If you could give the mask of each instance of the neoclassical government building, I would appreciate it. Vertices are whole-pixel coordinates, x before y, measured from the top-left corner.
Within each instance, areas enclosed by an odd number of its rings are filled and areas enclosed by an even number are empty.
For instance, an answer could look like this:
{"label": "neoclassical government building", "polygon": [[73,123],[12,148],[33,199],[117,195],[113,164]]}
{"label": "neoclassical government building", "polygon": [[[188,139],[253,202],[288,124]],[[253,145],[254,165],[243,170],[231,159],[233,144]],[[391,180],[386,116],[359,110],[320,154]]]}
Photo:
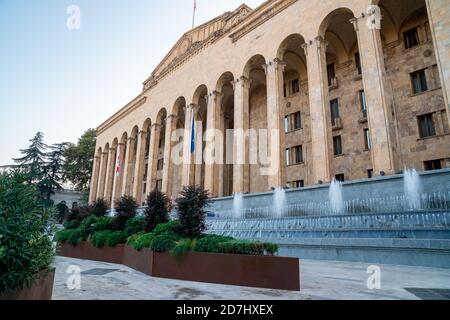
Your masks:
{"label": "neoclassical government building", "polygon": [[[185,33],[143,84],[142,92],[98,127],[97,145],[91,184],[90,199],[104,198],[112,203],[122,195],[133,195],[140,204],[151,190],[158,188],[174,199],[185,184],[203,185],[215,198],[240,193],[264,192],[276,187],[299,188],[328,182],[333,179],[352,180],[394,174],[406,167],[421,170],[432,170],[450,167],[450,116],[449,112],[450,78],[450,0],[268,0],[254,10],[243,5]],[[223,139],[219,144],[228,144],[218,158],[232,160],[207,163],[201,160],[210,140],[200,137],[200,143],[192,143],[192,135],[210,131],[224,133],[231,129],[249,132],[261,129],[276,130],[281,134],[266,136],[266,140],[276,138],[276,147],[269,148],[270,155],[280,163],[278,170],[268,175],[261,174],[261,169],[268,163],[247,161],[251,153],[267,142],[260,136],[256,142],[245,137],[240,143]],[[172,161],[174,151],[184,160],[180,163]],[[244,154],[244,163],[236,161],[236,154]],[[173,131],[181,131],[185,133],[174,139]],[[198,124],[193,132],[193,120]]]}

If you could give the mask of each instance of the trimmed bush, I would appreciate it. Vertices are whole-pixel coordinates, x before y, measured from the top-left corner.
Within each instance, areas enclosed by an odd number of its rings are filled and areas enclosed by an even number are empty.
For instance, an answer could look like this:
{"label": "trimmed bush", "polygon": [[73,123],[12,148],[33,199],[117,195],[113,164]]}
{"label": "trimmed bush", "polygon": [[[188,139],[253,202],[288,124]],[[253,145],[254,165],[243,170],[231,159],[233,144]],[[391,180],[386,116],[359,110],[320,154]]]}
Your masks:
{"label": "trimmed bush", "polygon": [[95,232],[107,230],[111,230],[112,228],[112,226],[113,218],[109,217],[99,217],[94,225],[93,224],[92,230]]}
{"label": "trimmed bush", "polygon": [[64,228],[67,229],[75,229],[79,227],[80,226],[80,222],[77,220],[71,220],[73,221],[68,221],[65,223],[64,224]]}
{"label": "trimmed bush", "polygon": [[144,223],[145,219],[142,217],[134,217],[136,218],[129,219],[126,224],[125,229],[124,231],[127,238],[135,234],[142,232],[144,228]]}
{"label": "trimmed bush", "polygon": [[66,202],[63,201],[56,205],[56,213],[55,217],[58,223],[61,224],[64,222],[68,215],[69,215],[70,211],[67,205],[66,206]]}
{"label": "trimmed bush", "polygon": [[82,242],[86,240],[86,237],[83,230],[79,228],[75,228],[77,229],[67,229],[57,232],[55,237],[57,242],[61,244],[66,242],[73,245],[78,245],[82,243]]}
{"label": "trimmed bush", "polygon": [[175,258],[179,262],[183,257],[185,255],[189,252],[193,251],[196,246],[197,241],[196,239],[184,238],[186,239],[182,239],[177,242],[176,243],[174,247],[171,251],[171,253]]}
{"label": "trimmed bush", "polygon": [[144,234],[135,234],[128,238],[127,244],[135,249],[135,250],[140,251],[145,248],[150,248],[152,243],[155,236],[153,233],[148,233]]}
{"label": "trimmed bush", "polygon": [[93,233],[94,231],[94,227],[98,221],[98,219],[96,216],[92,215],[90,216],[89,216],[82,221],[79,227],[79,228],[83,233],[84,236],[87,237]]}
{"label": "trimmed bush", "polygon": [[98,199],[93,203],[92,208],[92,214],[98,217],[102,217],[106,216],[108,210],[110,209],[107,201],[103,199]]}
{"label": "trimmed bush", "polygon": [[273,244],[254,242],[247,241],[243,240],[233,240],[227,242],[217,243],[218,253],[231,254],[254,255],[262,255],[269,254],[269,250],[273,256],[278,250],[277,245]]}
{"label": "trimmed bush", "polygon": [[201,187],[197,186],[188,186],[183,188],[181,193],[181,197],[176,200],[180,225],[178,228],[178,232],[184,236],[190,238],[198,238],[205,229],[206,208],[209,203],[209,197],[208,192]]}
{"label": "trimmed bush", "polygon": [[219,243],[228,242],[234,240],[232,237],[227,237],[215,235],[206,235],[197,240],[196,245],[193,251],[200,252],[212,253],[216,253],[220,252],[218,246]]}
{"label": "trimmed bush", "polygon": [[129,196],[125,196],[116,201],[116,208],[117,214],[113,221],[112,226],[114,230],[119,231],[124,231],[125,227],[128,220],[136,216],[136,211],[138,207],[136,201],[133,197]]}
{"label": "trimmed bush", "polygon": [[104,230],[102,231],[96,232],[92,235],[91,240],[92,244],[97,248],[101,248],[105,246],[111,247],[115,247],[119,244],[125,243],[126,239],[125,235],[123,231]]}
{"label": "trimmed bush", "polygon": [[145,215],[145,224],[144,228],[145,232],[152,232],[158,224],[165,223],[169,221],[169,210],[170,200],[165,194],[158,190],[153,190],[148,196],[146,200],[147,207],[146,207],[144,215]]}
{"label": "trimmed bush", "polygon": [[161,224],[157,225],[153,232],[154,235],[159,235],[167,233],[175,233],[179,226],[179,221],[177,220],[173,220],[166,223]]}
{"label": "trimmed bush", "polygon": [[152,251],[159,252],[165,252],[170,251],[176,246],[176,242],[180,240],[180,236],[176,234],[172,233],[164,233],[154,237],[150,247]]}

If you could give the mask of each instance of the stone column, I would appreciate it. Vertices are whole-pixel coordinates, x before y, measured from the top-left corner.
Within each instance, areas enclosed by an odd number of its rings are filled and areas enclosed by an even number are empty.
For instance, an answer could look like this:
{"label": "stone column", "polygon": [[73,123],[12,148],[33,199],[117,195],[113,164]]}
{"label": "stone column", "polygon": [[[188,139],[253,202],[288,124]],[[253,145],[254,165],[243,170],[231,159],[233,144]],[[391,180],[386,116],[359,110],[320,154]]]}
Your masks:
{"label": "stone column", "polygon": [[139,132],[138,138],[136,158],[136,162],[134,174],[134,182],[132,188],[132,194],[138,204],[141,205],[144,199],[142,199],[143,189],[143,184],[145,161],[145,149],[146,145],[147,131],[144,130]]}
{"label": "stone column", "polygon": [[101,157],[102,157],[101,161],[100,170],[100,174],[99,183],[97,191],[97,197],[101,197],[104,193],[105,188],[106,176],[106,171],[108,159],[108,152],[103,152]]}
{"label": "stone column", "polygon": [[171,157],[172,157],[172,133],[176,127],[177,116],[173,115],[169,115],[166,120],[165,144],[164,155],[163,180],[162,178],[162,190],[170,199],[172,190],[172,177],[173,165]]}
{"label": "stone column", "polygon": [[211,197],[217,197],[219,194],[219,176],[218,171],[222,161],[223,161],[223,140],[218,131],[220,128],[220,118],[221,106],[223,94],[217,91],[214,91],[208,95],[207,102],[208,102],[207,109],[207,129],[205,138],[207,144],[205,154],[206,152],[205,177],[205,189],[209,190]]}
{"label": "stone column", "polygon": [[310,115],[311,123],[311,156],[313,181],[316,185],[320,181],[330,181],[330,159],[328,142],[331,135],[331,129],[327,122],[327,113],[329,109],[329,94],[326,65],[326,54],[327,44],[324,38],[320,36],[303,45],[307,59],[308,84],[309,92]]}
{"label": "stone column", "polygon": [[109,153],[109,157],[107,165],[106,176],[106,182],[103,197],[107,202],[111,201],[113,182],[114,176],[114,172],[116,157],[116,148],[110,148]]}
{"label": "stone column", "polygon": [[249,192],[248,176],[249,172],[248,143],[248,139],[247,135],[249,127],[249,97],[250,81],[244,75],[235,81],[235,94],[234,113],[235,111],[234,120],[234,128],[235,132],[234,137],[233,157],[234,165],[233,172],[234,176],[233,183],[233,191],[235,194]]}
{"label": "stone column", "polygon": [[193,118],[195,114],[195,105],[192,104],[186,107],[185,118],[185,129],[183,143],[183,169],[182,186],[187,186],[191,185],[193,180],[192,175],[193,175],[192,170],[192,160],[193,156],[191,150],[191,142],[192,126]]}
{"label": "stone column", "polygon": [[155,123],[151,127],[150,141],[149,148],[148,166],[147,179],[147,192],[149,193],[155,189],[156,185],[156,170],[158,153],[157,138],[157,130],[160,125]]}
{"label": "stone column", "polygon": [[284,152],[282,150],[282,146],[284,146],[284,133],[282,119],[284,118],[281,112],[282,108],[284,77],[283,75],[286,64],[277,58],[272,61],[270,61],[266,67],[267,87],[267,118],[268,140],[268,155],[271,160],[270,167],[267,172],[268,176],[268,188],[278,188],[283,187],[283,180],[285,168],[283,161]]}
{"label": "stone column", "polygon": [[90,183],[90,189],[89,202],[91,203],[97,200],[97,192],[98,186],[99,174],[101,162],[101,156],[95,156],[94,159],[93,169],[92,176]]}
{"label": "stone column", "polygon": [[122,186],[122,193],[121,191],[122,196],[129,195],[131,195],[131,187],[132,183],[133,167],[135,148],[135,137],[129,137],[127,143],[126,159],[124,167],[124,182]]}
{"label": "stone column", "polygon": [[446,108],[447,119],[450,125],[450,79],[450,55],[449,51],[450,43],[450,19],[448,18],[450,15],[450,8],[448,0],[425,0],[428,13],[429,23],[435,50],[436,59],[440,75],[441,81],[442,91]]}
{"label": "stone column", "polygon": [[123,167],[125,156],[125,150],[126,146],[125,143],[119,143],[117,147],[116,162],[119,161],[120,166],[120,170],[117,174],[116,171],[117,162],[114,166],[114,171],[113,186],[112,191],[111,208],[115,208],[115,201],[119,199],[121,195],[122,185],[123,171]]}
{"label": "stone column", "polygon": [[362,70],[362,75],[367,104],[367,112],[372,144],[371,154],[374,173],[379,175],[382,171],[388,174],[393,174],[398,168],[398,164],[397,157],[395,153],[395,130],[393,126],[392,111],[392,94],[387,79],[382,45],[380,31],[375,28],[368,28],[366,24],[366,19],[362,18],[358,19],[354,18],[350,20],[355,28],[357,34]]}

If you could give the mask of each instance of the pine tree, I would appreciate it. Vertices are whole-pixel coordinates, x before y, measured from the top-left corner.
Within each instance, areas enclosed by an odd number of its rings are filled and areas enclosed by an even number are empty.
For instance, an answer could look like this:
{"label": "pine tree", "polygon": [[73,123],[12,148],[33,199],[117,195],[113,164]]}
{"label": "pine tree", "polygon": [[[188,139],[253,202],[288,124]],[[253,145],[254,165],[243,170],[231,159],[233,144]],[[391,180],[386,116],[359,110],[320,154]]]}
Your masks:
{"label": "pine tree", "polygon": [[41,192],[48,202],[52,194],[54,194],[54,190],[61,190],[62,188],[61,183],[65,182],[64,181],[63,172],[64,158],[64,154],[69,144],[67,143],[59,143],[53,145],[49,147],[50,151],[45,153],[45,157],[46,161],[43,168],[44,173],[43,178],[38,185]]}
{"label": "pine tree", "polygon": [[45,157],[45,150],[46,146],[43,140],[44,136],[42,132],[38,132],[34,137],[34,138],[30,140],[31,144],[27,149],[21,149],[20,151],[23,157],[12,160],[17,164],[13,167],[23,170],[28,176],[28,183],[37,183],[41,181],[44,175]]}

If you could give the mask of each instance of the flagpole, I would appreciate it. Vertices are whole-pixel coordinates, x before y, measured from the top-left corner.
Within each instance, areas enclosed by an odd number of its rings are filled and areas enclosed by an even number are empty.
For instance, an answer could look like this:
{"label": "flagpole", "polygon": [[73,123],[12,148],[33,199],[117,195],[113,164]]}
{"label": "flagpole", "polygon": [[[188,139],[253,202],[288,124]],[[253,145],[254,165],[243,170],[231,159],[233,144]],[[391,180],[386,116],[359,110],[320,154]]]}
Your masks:
{"label": "flagpole", "polygon": [[193,14],[192,25],[192,29],[194,29],[195,23],[196,7],[197,7],[196,2],[196,0],[194,0],[194,7]]}

